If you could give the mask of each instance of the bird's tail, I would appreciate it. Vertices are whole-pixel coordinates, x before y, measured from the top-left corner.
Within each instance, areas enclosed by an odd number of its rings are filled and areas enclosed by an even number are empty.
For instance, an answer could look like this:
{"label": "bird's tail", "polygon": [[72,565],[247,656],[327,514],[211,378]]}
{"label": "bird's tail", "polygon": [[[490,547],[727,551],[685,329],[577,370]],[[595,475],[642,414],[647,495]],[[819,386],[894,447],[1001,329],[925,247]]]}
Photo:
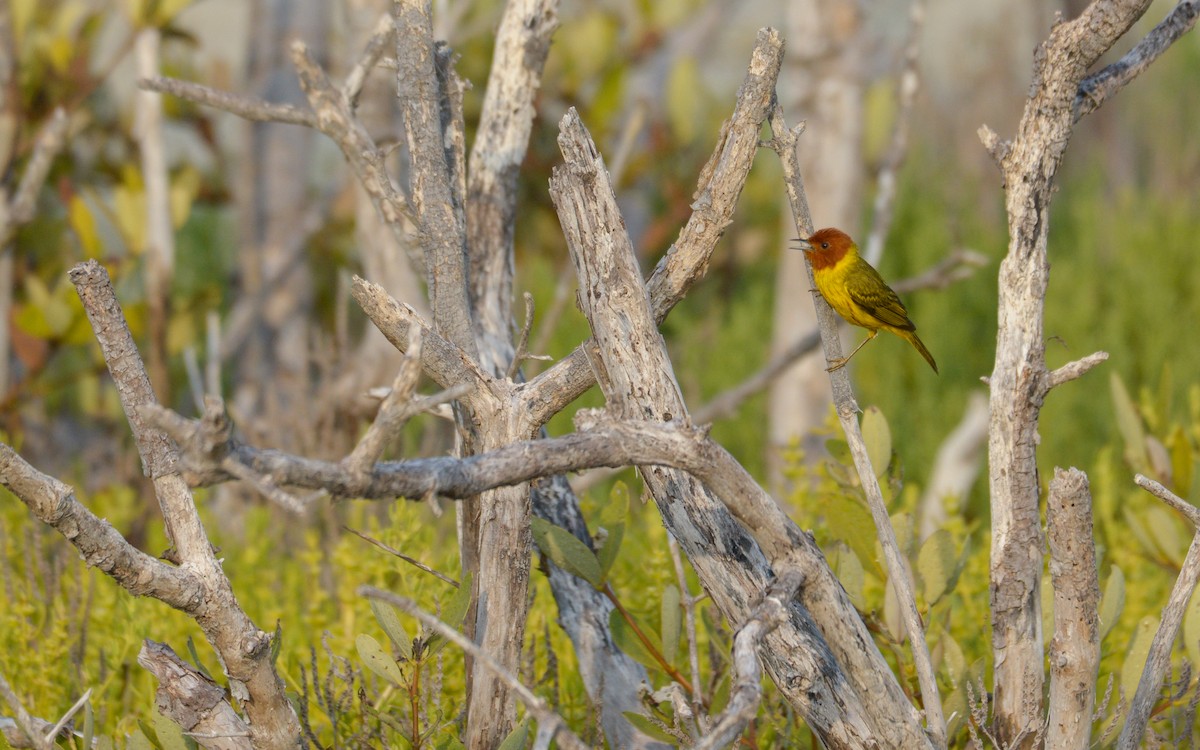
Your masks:
{"label": "bird's tail", "polygon": [[929,364],[936,374],[938,372],[938,368],[934,358],[914,331],[902,331],[903,337],[913,345]]}

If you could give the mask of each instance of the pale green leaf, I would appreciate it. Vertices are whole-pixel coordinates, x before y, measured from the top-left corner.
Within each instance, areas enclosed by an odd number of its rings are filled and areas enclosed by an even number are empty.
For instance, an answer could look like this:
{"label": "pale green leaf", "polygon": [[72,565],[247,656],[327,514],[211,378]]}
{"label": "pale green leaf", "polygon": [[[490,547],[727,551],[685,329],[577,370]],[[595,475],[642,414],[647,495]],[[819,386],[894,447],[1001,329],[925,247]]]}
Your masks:
{"label": "pale green leaf", "polygon": [[603,543],[595,553],[601,570],[602,581],[607,578],[617,558],[625,534],[626,524],[622,522],[618,522],[602,527],[607,532]]}
{"label": "pale green leaf", "polygon": [[662,652],[668,662],[673,662],[678,650],[682,625],[683,611],[681,605],[681,595],[679,589],[673,584],[667,584],[664,589],[661,605],[661,629]]}
{"label": "pale green leaf", "polygon": [[643,715],[633,712],[623,712],[623,716],[637,729],[642,733],[651,738],[668,744],[673,747],[678,744],[678,738],[673,737],[668,733],[660,729],[658,725]]}
{"label": "pale green leaf", "polygon": [[878,407],[872,406],[866,409],[863,415],[861,423],[861,431],[871,465],[876,477],[882,476],[890,465],[892,453],[892,438],[886,418]]}
{"label": "pale green leaf", "polygon": [[841,495],[830,497],[824,512],[825,521],[830,532],[834,537],[848,545],[858,557],[864,569],[880,572],[876,551],[876,531],[871,515],[863,506],[852,498]]}
{"label": "pale green leaf", "polygon": [[403,684],[403,676],[399,667],[395,661],[381,646],[374,638],[366,634],[359,634],[356,639],[356,647],[361,660],[368,669],[396,686]]}
{"label": "pale green leaf", "polygon": [[1142,420],[1123,382],[1117,373],[1113,372],[1110,377],[1111,396],[1114,404],[1118,426],[1125,444],[1125,459],[1135,471],[1149,472],[1149,464]]}
{"label": "pale green leaf", "polygon": [[1110,632],[1118,620],[1123,609],[1125,598],[1125,582],[1123,574],[1119,567],[1112,565],[1101,601],[1099,612],[1099,619],[1101,631],[1101,641]]}
{"label": "pale green leaf", "polygon": [[1162,505],[1157,504],[1151,506],[1144,515],[1146,528],[1153,538],[1162,555],[1176,565],[1180,565],[1185,557],[1187,549],[1191,542],[1192,535],[1183,528],[1183,521],[1172,511]]}
{"label": "pale green leaf", "polygon": [[533,536],[540,550],[556,565],[566,571],[591,583],[594,587],[599,588],[603,585],[601,566],[594,552],[586,545],[566,530],[537,517],[531,519]]}
{"label": "pale green leaf", "polygon": [[850,598],[854,606],[861,611],[866,611],[867,607],[863,591],[865,579],[863,566],[858,557],[845,543],[838,541],[830,545],[826,553],[828,563]]}
{"label": "pale green leaf", "polygon": [[1147,658],[1149,653],[1152,641],[1159,624],[1158,618],[1151,616],[1145,616],[1139,623],[1131,639],[1129,648],[1121,669],[1120,684],[1127,700],[1131,700],[1135,693]]}
{"label": "pale green leaf", "polygon": [[[618,610],[614,608],[610,613],[609,620],[610,629],[614,643],[624,653],[645,666],[655,670],[661,670],[661,665],[650,650],[634,631]],[[655,637],[652,631],[648,631],[643,624],[638,623],[638,627],[647,638],[655,650],[661,653],[661,647],[653,641]]]}
{"label": "pale green leaf", "polygon": [[927,538],[919,552],[916,567],[922,583],[922,589],[926,605],[931,606],[950,590],[956,577],[957,566],[959,560],[952,536],[948,530],[940,529]]}
{"label": "pale green leaf", "polygon": [[527,745],[531,719],[527,715],[509,734],[501,743],[498,750],[523,750]]}
{"label": "pale green leaf", "polygon": [[387,603],[376,599],[370,599],[370,605],[376,619],[392,643],[400,652],[405,661],[412,661],[412,643],[394,607]]}
{"label": "pale green leaf", "polygon": [[1187,655],[1194,668],[1200,668],[1200,588],[1193,592],[1185,613],[1183,625],[1183,641]]}
{"label": "pale green leaf", "polygon": [[155,710],[153,714],[154,727],[161,750],[187,750],[187,744],[184,737],[182,728],[177,723]]}
{"label": "pale green leaf", "polygon": [[128,738],[126,745],[126,750],[154,750],[154,746],[143,731],[139,728],[135,728],[131,733]]}

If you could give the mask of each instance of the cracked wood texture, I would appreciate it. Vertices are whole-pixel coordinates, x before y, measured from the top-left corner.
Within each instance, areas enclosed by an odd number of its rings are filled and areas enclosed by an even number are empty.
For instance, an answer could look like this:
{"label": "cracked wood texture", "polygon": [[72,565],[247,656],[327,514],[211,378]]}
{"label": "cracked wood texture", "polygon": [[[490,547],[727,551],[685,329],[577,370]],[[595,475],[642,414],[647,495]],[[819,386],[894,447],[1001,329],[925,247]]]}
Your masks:
{"label": "cracked wood texture", "polygon": [[[579,300],[593,330],[594,346],[588,348],[589,359],[615,417],[688,424],[689,418],[652,311],[651,304],[601,158],[573,108],[561,121],[559,143],[567,164],[554,170],[550,188],[579,279]],[[904,703],[884,718],[864,705],[871,700],[891,707],[892,690],[877,695],[860,695],[849,680],[807,610],[793,602],[789,621],[766,637],[762,657],[773,680],[829,748],[928,747],[912,706]],[[772,572],[761,548],[713,493],[687,472],[660,467],[640,467],[666,525],[688,555],[705,588],[734,627],[741,625],[772,579]],[[854,631],[844,618],[836,627]]]}
{"label": "cracked wood texture", "polygon": [[1043,319],[1049,268],[1046,253],[1053,181],[1072,132],[1074,100],[1089,68],[1125,33],[1150,5],[1150,0],[1095,0],[1074,20],[1057,24],[1035,53],[1033,77],[1029,98],[1012,144],[991,144],[1004,176],[1010,243],[999,272],[999,315],[995,366],[990,378],[989,483],[992,510],[991,599],[993,637],[995,734],[1001,744],[1016,748],[1033,747],[1035,729],[1041,724],[1044,678],[1040,591],[1043,561],[1036,454],[1038,416],[1049,385],[1045,359]]}

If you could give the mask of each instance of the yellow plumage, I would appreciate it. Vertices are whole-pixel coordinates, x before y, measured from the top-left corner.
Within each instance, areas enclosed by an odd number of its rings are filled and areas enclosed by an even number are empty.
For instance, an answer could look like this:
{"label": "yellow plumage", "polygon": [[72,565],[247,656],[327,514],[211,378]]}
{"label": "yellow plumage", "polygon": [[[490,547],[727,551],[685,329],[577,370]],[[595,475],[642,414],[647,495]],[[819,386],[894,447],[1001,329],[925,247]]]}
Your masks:
{"label": "yellow plumage", "polygon": [[936,373],[938,369],[935,360],[916,334],[916,327],[909,318],[905,306],[876,270],[861,257],[855,243],[842,231],[830,228],[819,230],[801,244],[812,265],[817,289],[833,309],[850,323],[868,329],[868,338],[848,356],[832,364],[830,370],[841,368],[868,341],[874,338],[879,329],[886,330],[911,343],[925,359]]}

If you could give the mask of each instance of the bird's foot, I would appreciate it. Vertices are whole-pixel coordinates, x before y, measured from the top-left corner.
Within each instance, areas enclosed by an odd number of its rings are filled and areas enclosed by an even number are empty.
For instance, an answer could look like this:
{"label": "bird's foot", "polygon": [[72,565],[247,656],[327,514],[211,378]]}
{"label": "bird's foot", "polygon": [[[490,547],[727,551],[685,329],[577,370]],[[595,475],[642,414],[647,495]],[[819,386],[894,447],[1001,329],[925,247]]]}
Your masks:
{"label": "bird's foot", "polygon": [[831,365],[825,369],[828,374],[844,368],[850,358],[839,358],[841,359],[831,360]]}

